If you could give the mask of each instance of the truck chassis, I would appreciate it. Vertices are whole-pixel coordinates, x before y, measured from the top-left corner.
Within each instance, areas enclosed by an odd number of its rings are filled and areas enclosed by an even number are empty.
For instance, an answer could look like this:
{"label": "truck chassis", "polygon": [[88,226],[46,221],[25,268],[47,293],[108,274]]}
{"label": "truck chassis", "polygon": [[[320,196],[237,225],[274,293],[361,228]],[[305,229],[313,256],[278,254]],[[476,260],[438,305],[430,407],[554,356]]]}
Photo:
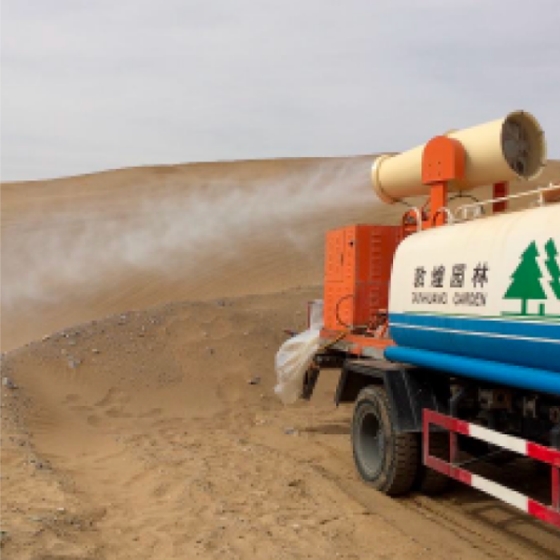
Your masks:
{"label": "truck chassis", "polygon": [[[302,397],[310,399],[322,369],[342,368],[334,398],[336,404],[354,402],[351,434],[354,462],[360,477],[371,486],[391,496],[404,495],[413,489],[428,494],[437,494],[445,491],[453,479],[478,489],[560,529],[560,398],[503,387],[494,386],[428,369],[371,358],[358,358],[333,347],[318,353],[306,373]],[[527,457],[547,467],[550,474],[550,503],[546,504],[474,472],[466,467],[486,462],[504,464],[520,457]]]}

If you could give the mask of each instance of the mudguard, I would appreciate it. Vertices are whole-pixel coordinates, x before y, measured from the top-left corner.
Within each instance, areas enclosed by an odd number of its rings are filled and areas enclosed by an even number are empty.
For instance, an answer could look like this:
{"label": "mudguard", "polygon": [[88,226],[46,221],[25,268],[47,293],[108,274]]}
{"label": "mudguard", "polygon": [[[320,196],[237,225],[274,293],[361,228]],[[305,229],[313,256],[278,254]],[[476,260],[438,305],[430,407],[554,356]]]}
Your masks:
{"label": "mudguard", "polygon": [[382,360],[346,360],[342,369],[335,397],[335,403],[354,402],[363,387],[376,384],[383,385],[386,389],[389,400],[392,418],[397,432],[422,432],[422,408],[427,408],[447,414],[449,400],[451,396],[449,377],[437,373],[431,370],[389,362]]}

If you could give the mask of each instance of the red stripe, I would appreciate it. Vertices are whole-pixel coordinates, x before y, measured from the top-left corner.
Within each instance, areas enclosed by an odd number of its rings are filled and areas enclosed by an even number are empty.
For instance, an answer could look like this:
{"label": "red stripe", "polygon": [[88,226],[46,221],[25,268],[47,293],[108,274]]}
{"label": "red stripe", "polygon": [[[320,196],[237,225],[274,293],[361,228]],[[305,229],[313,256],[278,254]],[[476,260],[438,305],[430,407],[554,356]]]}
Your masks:
{"label": "red stripe", "polygon": [[531,442],[527,442],[527,454],[528,456],[547,463],[560,468],[560,451],[545,447]]}
{"label": "red stripe", "polygon": [[560,512],[556,511],[537,502],[531,499],[528,499],[528,513],[533,516],[541,520],[556,526],[560,528]]}
{"label": "red stripe", "polygon": [[445,428],[445,429],[450,430],[463,435],[470,435],[470,425],[468,422],[447,416],[432,410],[424,409],[423,412],[425,421],[430,424],[435,424]]}
{"label": "red stripe", "polygon": [[455,479],[472,487],[472,473],[459,467],[456,467],[436,457],[429,455],[425,460],[425,465],[447,476]]}

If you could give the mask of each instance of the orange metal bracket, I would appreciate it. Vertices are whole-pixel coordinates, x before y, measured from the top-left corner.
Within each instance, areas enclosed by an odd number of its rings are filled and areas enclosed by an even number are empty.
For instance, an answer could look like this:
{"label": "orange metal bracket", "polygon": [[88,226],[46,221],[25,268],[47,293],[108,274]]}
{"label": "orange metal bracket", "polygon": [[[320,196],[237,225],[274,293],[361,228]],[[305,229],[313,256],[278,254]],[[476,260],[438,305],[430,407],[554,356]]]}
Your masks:
{"label": "orange metal bracket", "polygon": [[429,141],[424,148],[422,158],[422,183],[430,186],[430,215],[423,222],[423,229],[445,224],[445,215],[438,211],[447,205],[448,182],[460,179],[464,176],[465,164],[465,152],[463,146],[458,140],[444,136],[436,136]]}
{"label": "orange metal bracket", "polygon": [[465,162],[465,153],[462,145],[458,140],[443,136],[436,136],[429,141],[424,148],[422,159],[422,180],[423,184],[428,185],[459,179],[464,176]]}
{"label": "orange metal bracket", "polygon": [[430,195],[430,219],[425,222],[425,227],[432,227],[444,225],[445,221],[445,217],[443,213],[438,211],[447,205],[447,182],[437,182],[431,184]]}
{"label": "orange metal bracket", "polygon": [[[509,193],[509,184],[506,182],[502,182],[493,184],[493,199],[507,197]],[[505,199],[504,201],[494,202],[493,205],[493,213],[504,212],[507,208],[507,202]]]}

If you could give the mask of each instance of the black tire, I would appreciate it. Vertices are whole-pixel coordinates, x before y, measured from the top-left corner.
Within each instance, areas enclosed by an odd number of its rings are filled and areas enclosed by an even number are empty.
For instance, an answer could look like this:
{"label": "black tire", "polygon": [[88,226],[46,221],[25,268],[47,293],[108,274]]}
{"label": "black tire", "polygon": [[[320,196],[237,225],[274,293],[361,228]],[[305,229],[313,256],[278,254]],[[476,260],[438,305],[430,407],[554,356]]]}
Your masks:
{"label": "black tire", "polygon": [[[446,476],[428,467],[421,465],[419,469],[418,476],[417,487],[420,492],[429,495],[437,495],[442,493],[449,489],[450,483],[450,479]],[[430,455],[449,461],[449,434],[441,432],[430,433]]]}
{"label": "black tire", "polygon": [[396,433],[391,419],[390,406],[384,387],[368,386],[360,392],[356,401],[352,425],[352,445],[355,464],[362,479],[376,489],[392,496],[405,494],[411,489],[415,481],[419,466],[419,442],[417,434],[409,433]]}

